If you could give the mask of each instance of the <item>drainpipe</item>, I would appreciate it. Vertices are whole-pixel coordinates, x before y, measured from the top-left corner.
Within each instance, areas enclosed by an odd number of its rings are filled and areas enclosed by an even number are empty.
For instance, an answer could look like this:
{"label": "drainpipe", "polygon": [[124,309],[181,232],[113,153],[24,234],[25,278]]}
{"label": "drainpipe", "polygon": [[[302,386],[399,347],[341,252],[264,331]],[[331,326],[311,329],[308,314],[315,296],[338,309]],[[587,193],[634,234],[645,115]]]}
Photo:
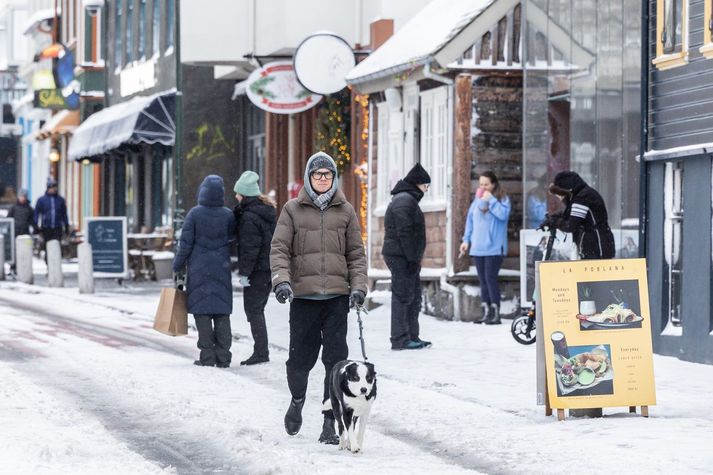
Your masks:
{"label": "drainpipe", "polygon": [[[448,191],[446,201],[446,268],[440,277],[439,283],[441,289],[451,294],[453,301],[453,320],[462,320],[460,308],[461,291],[458,286],[450,284],[447,280],[449,276],[453,275],[453,250],[452,197],[453,193],[452,180],[448,180]],[[435,73],[431,69],[431,62],[429,61],[423,68],[423,75],[427,78],[440,82],[448,86],[447,91],[448,110],[452,111],[448,118],[449,123],[448,127],[453,131],[454,99],[454,88],[455,81],[449,77]],[[452,176],[454,168],[454,139],[455,134],[452,133],[449,149],[450,162],[448,165],[447,176]]]}
{"label": "drainpipe", "polygon": [[647,205],[647,168],[644,156],[647,150],[648,134],[648,98],[649,76],[649,11],[650,1],[646,0],[642,2],[641,47],[641,96],[640,101],[641,119],[639,165],[640,165],[639,216],[639,257],[645,257],[647,253],[646,245]]}

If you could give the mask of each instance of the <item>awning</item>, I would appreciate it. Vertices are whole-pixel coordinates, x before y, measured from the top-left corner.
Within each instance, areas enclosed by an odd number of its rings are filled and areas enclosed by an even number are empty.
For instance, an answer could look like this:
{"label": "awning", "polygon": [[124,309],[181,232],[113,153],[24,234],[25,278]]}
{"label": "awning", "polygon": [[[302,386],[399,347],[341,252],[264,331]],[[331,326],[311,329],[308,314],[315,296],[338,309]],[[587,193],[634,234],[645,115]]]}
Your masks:
{"label": "awning", "polygon": [[176,89],[149,96],[137,96],[126,102],[114,105],[95,113],[86,120],[75,130],[68,152],[69,159],[76,160],[98,156],[125,145],[148,144],[154,144],[158,143],[167,146],[173,146],[175,141],[175,103]]}
{"label": "awning", "polygon": [[45,123],[36,136],[36,140],[44,140],[52,136],[67,134],[73,132],[79,124],[80,120],[79,110],[62,110],[54,115],[50,120]]}
{"label": "awning", "polygon": [[521,0],[434,0],[416,15],[380,47],[347,74],[346,79],[349,84],[361,84],[415,69],[435,60],[440,66],[444,67],[459,57],[469,45],[464,45],[456,54],[452,53],[447,57],[438,54],[460,33],[474,23],[483,24],[482,32],[473,36],[470,45],[477,38],[488,31],[510,9],[518,4]]}

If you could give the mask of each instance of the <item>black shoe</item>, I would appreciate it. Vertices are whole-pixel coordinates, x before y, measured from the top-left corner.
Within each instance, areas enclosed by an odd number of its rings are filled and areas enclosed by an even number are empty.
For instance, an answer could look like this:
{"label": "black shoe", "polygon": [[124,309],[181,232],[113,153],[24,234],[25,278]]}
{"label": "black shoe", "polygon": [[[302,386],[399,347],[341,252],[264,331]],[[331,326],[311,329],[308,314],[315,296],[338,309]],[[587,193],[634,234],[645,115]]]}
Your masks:
{"label": "black shoe", "polygon": [[252,354],[249,358],[245,360],[240,362],[240,365],[254,365],[269,362],[269,357],[265,356],[260,356],[256,354]]}
{"label": "black shoe", "polygon": [[290,435],[296,435],[300,430],[302,423],[302,417],[301,413],[306,399],[304,397],[300,399],[291,399],[290,405],[285,415],[284,422],[286,432]]}
{"label": "black shoe", "polygon": [[411,340],[407,340],[400,346],[392,346],[391,349],[396,351],[403,350],[416,350],[425,348],[424,343],[420,341]]}
{"label": "black shoe", "polygon": [[230,366],[230,362],[220,362],[215,364],[215,366],[219,368],[229,368]]}
{"label": "black shoe", "polygon": [[200,360],[195,360],[193,363],[194,365],[199,366],[210,366],[208,367],[216,366],[216,364],[215,363],[211,363],[203,362]]}
{"label": "black shoe", "polygon": [[336,433],[335,428],[335,419],[332,418],[325,415],[323,425],[322,431],[319,438],[319,442],[324,444],[331,445],[339,445],[339,437]]}
{"label": "black shoe", "polygon": [[432,346],[432,342],[428,341],[422,340],[420,338],[416,338],[412,340],[416,342],[422,344],[423,348],[429,348]]}

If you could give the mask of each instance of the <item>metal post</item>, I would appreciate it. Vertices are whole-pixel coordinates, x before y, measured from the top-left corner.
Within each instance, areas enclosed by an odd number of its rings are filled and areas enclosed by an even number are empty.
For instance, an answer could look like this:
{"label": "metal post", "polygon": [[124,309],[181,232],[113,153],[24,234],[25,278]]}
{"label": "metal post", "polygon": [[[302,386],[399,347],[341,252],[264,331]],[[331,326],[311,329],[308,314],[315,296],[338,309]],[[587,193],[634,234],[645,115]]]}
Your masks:
{"label": "metal post", "polygon": [[48,270],[48,282],[50,287],[63,287],[64,284],[61,266],[61,245],[59,240],[51,240],[46,243],[47,262]]}
{"label": "metal post", "polygon": [[32,266],[33,252],[33,241],[31,236],[27,235],[21,235],[16,238],[16,267],[17,277],[19,281],[28,284],[33,284],[33,270]]}
{"label": "metal post", "polygon": [[78,275],[78,279],[79,293],[81,294],[90,293],[88,294],[94,293],[93,264],[92,247],[87,241],[78,245],[78,260],[79,264]]}
{"label": "metal post", "polygon": [[640,100],[641,122],[639,155],[640,177],[639,204],[640,208],[639,213],[639,257],[645,257],[647,253],[646,244],[647,235],[646,231],[647,223],[647,165],[645,161],[644,156],[647,150],[648,136],[648,98],[649,76],[649,16],[650,0],[641,1],[642,8],[641,25],[641,83],[641,96]]}
{"label": "metal post", "polygon": [[4,235],[0,234],[0,281],[5,280],[5,239]]}

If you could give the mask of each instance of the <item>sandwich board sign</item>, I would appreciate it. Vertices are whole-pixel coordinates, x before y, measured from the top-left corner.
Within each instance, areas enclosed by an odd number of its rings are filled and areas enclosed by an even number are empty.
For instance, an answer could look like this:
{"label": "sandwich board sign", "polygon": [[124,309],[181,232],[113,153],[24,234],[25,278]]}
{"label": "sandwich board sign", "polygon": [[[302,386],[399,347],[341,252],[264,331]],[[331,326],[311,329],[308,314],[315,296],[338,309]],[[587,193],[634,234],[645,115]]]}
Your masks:
{"label": "sandwich board sign", "polygon": [[15,237],[14,218],[0,218],[0,234],[2,234],[4,238],[4,259],[6,263],[14,264],[15,260]]}
{"label": "sandwich board sign", "polygon": [[641,406],[643,416],[648,415],[648,406],[656,404],[654,379],[651,322],[645,259],[610,259],[612,260],[550,261],[537,264],[538,364],[545,372],[538,371],[538,375],[545,378],[543,386],[538,381],[538,392],[544,387],[544,400],[550,408],[558,410],[558,419],[564,419],[564,409],[579,409],[623,406],[635,411],[635,406]]}
{"label": "sandwich board sign", "polygon": [[106,277],[127,278],[129,274],[128,267],[127,224],[127,217],[86,217],[86,240],[92,247],[93,269],[95,277]]}

